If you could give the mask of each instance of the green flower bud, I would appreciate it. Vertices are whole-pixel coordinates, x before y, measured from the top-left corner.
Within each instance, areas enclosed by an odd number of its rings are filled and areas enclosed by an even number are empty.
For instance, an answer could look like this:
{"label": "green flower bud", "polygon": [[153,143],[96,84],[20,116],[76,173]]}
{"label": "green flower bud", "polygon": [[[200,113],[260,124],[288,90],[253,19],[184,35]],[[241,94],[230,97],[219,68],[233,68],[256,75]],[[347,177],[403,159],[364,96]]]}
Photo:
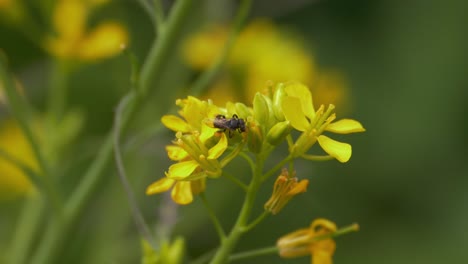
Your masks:
{"label": "green flower bud", "polygon": [[256,94],[253,101],[253,105],[254,117],[257,122],[263,127],[267,126],[268,121],[269,117],[269,111],[268,104],[264,95],[260,93],[256,93]]}
{"label": "green flower bud", "polygon": [[284,121],[276,124],[271,128],[267,134],[267,140],[271,145],[275,146],[281,143],[291,131],[291,126],[289,125],[289,121]]}
{"label": "green flower bud", "polygon": [[280,121],[284,121],[285,119],[282,109],[282,102],[283,98],[287,96],[287,95],[284,89],[284,85],[283,83],[279,83],[276,87],[276,89],[273,95],[273,107],[272,105],[273,110],[276,120]]}

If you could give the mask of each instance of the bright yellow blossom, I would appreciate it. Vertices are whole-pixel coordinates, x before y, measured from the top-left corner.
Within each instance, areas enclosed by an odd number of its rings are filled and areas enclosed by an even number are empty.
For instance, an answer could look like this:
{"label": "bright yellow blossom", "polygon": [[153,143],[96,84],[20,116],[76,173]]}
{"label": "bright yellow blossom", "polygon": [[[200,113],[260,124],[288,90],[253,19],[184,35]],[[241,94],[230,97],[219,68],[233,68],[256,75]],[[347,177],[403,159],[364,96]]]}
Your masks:
{"label": "bright yellow blossom", "polygon": [[337,229],[335,223],[325,219],[317,219],[312,222],[310,227],[298,230],[281,237],[277,242],[277,248],[278,246],[280,256],[286,258],[292,258],[310,255],[312,256],[311,263],[314,264],[332,264],[332,257],[335,251],[336,247],[335,241],[330,238],[323,239],[323,236],[333,234]]}
{"label": "bright yellow blossom", "polygon": [[219,129],[209,126],[207,120],[221,113],[227,113],[227,110],[218,108],[210,101],[202,101],[194,97],[189,96],[185,99],[177,100],[176,103],[181,108],[179,112],[180,117],[175,115],[164,115],[161,120],[164,125],[170,129],[176,132],[176,139],[173,144],[166,147],[169,158],[177,162],[170,166],[164,178],[157,181],[150,185],[147,189],[147,194],[154,194],[166,191],[172,188],[172,197],[175,202],[181,204],[190,204],[193,200],[193,196],[205,190],[205,181],[207,177],[215,178],[221,176],[223,166],[228,162],[218,160],[228,147],[228,140],[225,133],[217,133]]}
{"label": "bright yellow blossom", "polygon": [[312,96],[308,88],[302,84],[296,82],[292,82],[285,85],[284,89],[287,95],[282,101],[282,108],[285,119],[289,121],[291,126],[302,133],[293,145],[290,146],[290,151],[294,157],[308,157],[306,153],[317,141],[325,152],[342,163],[346,162],[350,159],[352,152],[351,145],[334,140],[321,134],[326,131],[342,134],[361,132],[365,131],[364,127],[356,120],[348,119],[343,119],[333,123],[336,117],[333,111],[335,107],[330,104],[327,109],[322,105],[316,112],[312,100]]}
{"label": "bright yellow blossom", "polygon": [[71,59],[76,59],[92,61],[112,56],[120,52],[121,46],[126,44],[128,40],[127,33],[121,25],[113,22],[106,22],[99,25],[91,31],[87,31],[86,25],[90,11],[96,5],[106,1],[59,0],[55,8],[52,23],[56,34],[46,39],[44,44],[46,49],[52,54],[60,58]]}

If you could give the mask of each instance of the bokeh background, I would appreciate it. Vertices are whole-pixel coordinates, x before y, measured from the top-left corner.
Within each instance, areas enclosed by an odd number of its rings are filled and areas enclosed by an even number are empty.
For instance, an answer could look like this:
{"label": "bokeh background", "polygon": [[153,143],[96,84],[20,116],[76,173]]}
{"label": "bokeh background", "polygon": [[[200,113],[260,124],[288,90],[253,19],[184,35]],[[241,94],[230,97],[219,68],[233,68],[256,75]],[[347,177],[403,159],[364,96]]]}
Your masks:
{"label": "bokeh background", "polygon": [[[350,1],[340,0],[316,1],[255,1],[248,21],[266,17],[276,27],[292,34],[318,68],[340,72],[346,84],[346,98],[342,115],[338,104],[338,117],[350,117],[361,121],[367,129],[365,133],[348,136],[342,139],[354,145],[351,161],[344,164],[334,161],[323,163],[298,162],[298,176],[310,179],[309,191],[294,199],[280,214],[268,218],[241,240],[238,251],[273,245],[279,236],[310,224],[311,220],[320,217],[328,218],[342,226],[358,221],[361,231],[337,239],[336,263],[463,263],[468,261],[468,227],[468,136],[468,39],[467,1],[414,1],[368,0]],[[126,137],[125,160],[135,193],[149,223],[153,226],[162,219],[174,223],[174,230],[165,230],[175,236],[186,236],[188,256],[196,257],[216,246],[217,236],[199,199],[189,206],[174,208],[165,196],[144,196],[147,184],[161,177],[169,164],[163,147],[173,138],[172,132],[157,130],[160,117],[153,113],[170,112],[175,98],[190,95],[190,89],[180,90],[172,87],[188,87],[200,72],[186,63],[181,52],[169,56],[162,92],[151,97]],[[63,193],[69,193],[96,152],[96,148],[112,126],[114,109],[119,99],[129,88],[130,69],[128,57],[122,55],[82,65],[70,75],[66,109],[79,109],[84,115],[83,129],[66,151],[66,166],[61,184]],[[68,240],[62,258],[68,263],[138,263],[140,259],[140,242],[127,205],[126,198],[114,169],[109,167],[107,174],[85,215]],[[0,26],[0,48],[7,56],[11,69],[22,84],[27,97],[40,112],[45,110],[52,58],[13,24],[2,22]],[[91,24],[109,18],[120,22],[129,31],[129,49],[142,62],[155,36],[151,22],[135,0],[109,2],[93,14]],[[242,202],[241,191],[225,179],[208,182],[207,194],[226,228],[231,226]],[[0,202],[0,261],[5,261],[24,199],[20,196],[2,195]],[[187,36],[198,31],[208,22],[224,24],[231,20],[237,1],[209,1],[198,6],[198,13],[193,14]],[[242,261],[241,263],[310,263],[309,258],[283,260],[275,255]],[[229,166],[242,179],[248,179],[248,169],[240,159]],[[271,187],[266,185],[259,197],[258,211],[269,196]],[[33,15],[37,10],[35,1],[26,1]],[[271,165],[282,157],[280,151],[271,159]],[[2,105],[2,120],[8,117],[7,108]],[[241,86],[235,86],[234,94],[244,94]],[[168,8],[173,1],[163,1]],[[279,52],[273,47],[269,52]]]}

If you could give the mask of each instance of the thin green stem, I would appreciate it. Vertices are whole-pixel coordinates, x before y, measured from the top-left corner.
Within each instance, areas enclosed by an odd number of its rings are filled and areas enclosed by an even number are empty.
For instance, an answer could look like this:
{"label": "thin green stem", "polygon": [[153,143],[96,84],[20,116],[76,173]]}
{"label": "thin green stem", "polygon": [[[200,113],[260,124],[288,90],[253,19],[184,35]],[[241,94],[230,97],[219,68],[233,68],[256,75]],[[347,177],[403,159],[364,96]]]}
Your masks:
{"label": "thin green stem", "polygon": [[239,179],[232,175],[224,171],[223,172],[223,176],[230,180],[241,188],[245,191],[248,191],[248,186],[241,181]]}
{"label": "thin green stem", "polygon": [[51,129],[55,128],[56,124],[60,122],[65,112],[65,108],[67,95],[67,89],[68,67],[64,61],[55,60],[52,66],[50,89],[48,92],[49,96],[48,100],[48,105],[49,117],[52,124]]}
{"label": "thin green stem", "polygon": [[329,155],[312,155],[304,154],[300,156],[302,158],[313,161],[325,161],[332,160],[335,158]]}
{"label": "thin green stem", "polygon": [[264,161],[262,157],[258,155],[256,161],[255,173],[251,181],[242,206],[241,210],[237,219],[228,236],[222,242],[218,250],[213,258],[210,263],[213,264],[224,264],[228,259],[229,255],[234,249],[241,236],[245,232],[245,228],[250,217],[258,190],[261,184],[261,177],[263,169]]}
{"label": "thin green stem", "polygon": [[62,210],[62,206],[60,196],[57,191],[56,185],[52,180],[51,174],[37,139],[32,131],[30,124],[31,107],[26,102],[24,98],[19,95],[12,78],[3,62],[0,62],[0,79],[2,82],[7,95],[10,108],[32,149],[34,155],[39,164],[40,169],[44,176],[40,178],[43,183],[44,189],[48,199],[51,203],[55,213],[60,213]]}
{"label": "thin green stem", "polygon": [[271,246],[273,247],[269,247],[258,249],[242,252],[234,254],[229,257],[229,261],[235,261],[243,259],[250,258],[267,255],[276,254],[278,253],[278,248],[275,246]]}
{"label": "thin green stem", "polygon": [[126,175],[125,167],[123,161],[120,148],[120,143],[121,119],[124,111],[127,104],[130,100],[134,100],[134,93],[131,92],[126,96],[122,98],[116,110],[114,121],[114,156],[116,164],[117,170],[118,175],[126,193],[129,205],[131,209],[133,218],[138,230],[139,230],[141,236],[146,239],[153,249],[157,249],[157,245],[155,239],[154,239],[139,207],[133,191]]}
{"label": "thin green stem", "polygon": [[271,169],[262,176],[262,181],[264,181],[266,180],[279,170],[287,163],[294,158],[290,155],[287,156],[287,157],[282,160],[278,163]]}
{"label": "thin green stem", "polygon": [[[54,262],[64,243],[63,242],[74,225],[78,222],[86,207],[92,199],[93,195],[97,192],[99,184],[108,174],[104,173],[105,169],[111,165],[113,154],[113,134],[109,132],[96,158],[87,170],[77,188],[73,193],[67,203],[65,217],[60,221],[52,221],[48,226],[36,252],[32,258],[32,263],[42,264]],[[121,122],[121,132],[125,130],[137,111],[142,105],[141,100],[146,99],[145,94],[156,85],[162,73],[161,70],[167,58],[171,54],[171,48],[175,48],[172,42],[180,34],[182,26],[193,5],[193,0],[180,0],[175,3],[165,31],[159,38],[159,42],[154,42],[149,54],[143,66],[138,85],[138,96],[128,104],[127,110],[123,115]]]}
{"label": "thin green stem", "polygon": [[204,91],[218,74],[227,60],[230,52],[244,23],[249,13],[251,5],[251,0],[243,0],[240,4],[234,19],[232,28],[230,33],[221,53],[212,64],[209,69],[203,72],[193,85],[191,89],[191,94],[197,95]]}
{"label": "thin green stem", "polygon": [[161,2],[161,0],[153,0],[154,10],[154,16],[156,24],[156,29],[158,34],[160,34],[163,32],[164,28],[164,22],[165,18],[163,6]]}
{"label": "thin green stem", "polygon": [[212,221],[218,235],[220,239],[220,241],[223,241],[226,237],[225,231],[224,230],[219,220],[214,211],[209,204],[204,193],[200,193],[199,195],[208,213],[210,218]]}
{"label": "thin green stem", "polygon": [[213,256],[216,252],[217,248],[215,248],[203,254],[197,258],[191,261],[189,261],[189,264],[204,264],[209,262],[209,261]]}
{"label": "thin green stem", "polygon": [[153,88],[154,84],[158,81],[161,76],[164,65],[172,53],[169,51],[175,47],[174,43],[181,31],[185,19],[189,14],[193,6],[195,1],[191,0],[180,0],[175,2],[173,9],[166,23],[166,28],[154,43],[142,68],[139,83],[139,95],[144,97],[150,88]]}
{"label": "thin green stem", "polygon": [[138,0],[139,3],[142,8],[147,14],[151,21],[154,25],[157,31],[158,25],[154,11],[154,9],[151,5],[148,0]]}
{"label": "thin green stem", "polygon": [[270,215],[270,212],[265,210],[266,211],[263,211],[261,215],[260,215],[253,221],[245,227],[244,227],[243,231],[246,232],[250,231],[252,229],[257,225],[263,221],[266,217]]}
{"label": "thin green stem", "polygon": [[17,224],[11,245],[10,254],[11,252],[9,263],[14,264],[23,264],[28,263],[27,260],[30,256],[34,244],[39,233],[45,211],[45,205],[43,197],[33,196],[28,198],[24,203],[22,211]]}
{"label": "thin green stem", "polygon": [[240,151],[239,156],[245,159],[249,165],[251,169],[252,175],[254,175],[256,165],[255,167],[255,165],[253,161],[250,156],[249,156],[245,153]]}
{"label": "thin green stem", "polygon": [[[276,246],[272,246],[270,247],[269,247],[258,249],[242,252],[234,254],[229,257],[229,261],[235,261],[243,259],[261,256],[266,255],[277,254],[278,252],[278,247]],[[342,235],[357,231],[359,230],[359,228],[358,224],[354,223],[354,224],[341,228],[338,230],[336,232],[320,236],[313,238],[313,242],[327,239],[332,238],[338,237]]]}

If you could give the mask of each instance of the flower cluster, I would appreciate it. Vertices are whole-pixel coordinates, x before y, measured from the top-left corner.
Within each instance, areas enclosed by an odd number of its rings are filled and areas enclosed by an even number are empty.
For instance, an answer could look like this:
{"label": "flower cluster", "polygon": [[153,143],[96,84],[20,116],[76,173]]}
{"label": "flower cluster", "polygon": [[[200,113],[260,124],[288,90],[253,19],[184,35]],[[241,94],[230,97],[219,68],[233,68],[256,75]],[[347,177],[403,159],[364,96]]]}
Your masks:
{"label": "flower cluster", "polygon": [[[295,82],[290,82],[268,87],[266,93],[257,93],[253,100],[253,108],[248,107],[241,103],[234,103],[228,102],[224,108],[216,106],[210,100],[203,101],[191,96],[185,99],[177,100],[176,104],[180,107],[179,116],[167,115],[162,117],[162,123],[167,127],[175,132],[175,139],[172,144],[167,146],[166,150],[170,159],[177,162],[170,166],[164,177],[150,185],[147,189],[147,194],[153,194],[163,192],[172,189],[172,199],[179,204],[190,204],[193,200],[193,195],[205,191],[206,178],[217,178],[223,175],[223,168],[243,150],[255,154],[260,154],[266,157],[273,149],[285,140],[289,145],[289,161],[297,158],[312,159],[330,159],[334,158],[341,162],[347,162],[351,156],[351,148],[349,144],[336,141],[324,135],[324,131],[344,134],[365,131],[361,124],[355,120],[345,119],[335,122],[334,105],[329,105],[326,109],[323,105],[316,110],[313,105],[311,92],[305,85]],[[276,182],[271,202],[267,203],[266,208],[274,213],[279,212],[294,194],[305,191],[307,184],[306,180],[298,183],[294,176],[283,173]],[[328,155],[324,156],[315,156],[306,153],[317,142]],[[294,141],[291,133],[294,128],[300,132],[300,136]],[[239,121],[229,117],[238,117],[246,128],[239,131]],[[242,133],[231,133],[236,130]],[[248,149],[243,149],[246,144]]]}
{"label": "flower cluster", "polygon": [[[163,192],[172,188],[172,197],[174,201],[180,204],[187,204],[192,202],[193,198],[193,194],[197,194],[204,191],[205,187],[205,182],[207,177],[216,178],[222,176],[222,168],[235,156],[231,155],[226,155],[222,160],[220,158],[228,147],[228,139],[226,133],[219,133],[219,129],[214,127],[212,123],[212,117],[215,117],[221,113],[227,114],[231,112],[226,109],[222,109],[216,106],[210,101],[202,101],[194,97],[189,96],[187,99],[177,100],[176,104],[181,108],[179,115],[183,118],[173,115],[167,115],[162,117],[163,124],[170,129],[176,132],[176,138],[173,142],[173,144],[166,147],[169,158],[177,163],[171,165],[166,173],[166,177],[150,185],[147,189],[147,194],[153,194]],[[237,148],[233,150],[232,154],[236,154],[242,147],[239,143]],[[235,112],[236,105],[229,105]],[[247,106],[238,106],[247,110]]]}

